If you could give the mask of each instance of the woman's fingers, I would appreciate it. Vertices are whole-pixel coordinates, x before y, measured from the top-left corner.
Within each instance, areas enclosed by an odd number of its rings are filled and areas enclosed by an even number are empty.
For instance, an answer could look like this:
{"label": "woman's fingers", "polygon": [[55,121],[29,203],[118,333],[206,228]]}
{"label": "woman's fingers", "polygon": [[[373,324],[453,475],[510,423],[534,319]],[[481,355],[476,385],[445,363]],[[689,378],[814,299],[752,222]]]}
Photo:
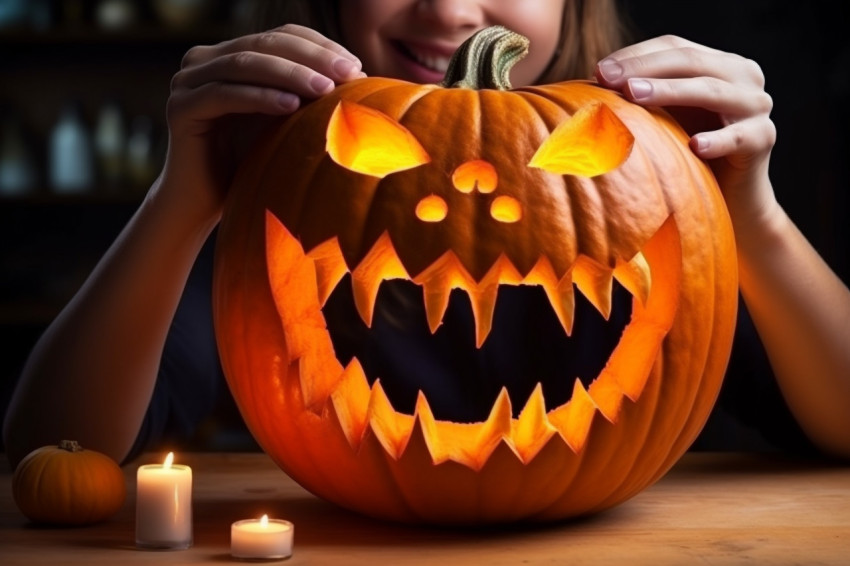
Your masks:
{"label": "woman's fingers", "polygon": [[184,133],[199,134],[211,126],[210,121],[228,114],[244,114],[257,113],[273,115],[285,115],[294,112],[300,105],[300,97],[288,92],[282,92],[276,89],[240,84],[217,82],[211,82],[194,89],[187,89],[173,94],[169,99],[167,105],[167,113],[173,128],[177,128],[179,123],[183,123],[190,129],[198,128],[203,131]]}
{"label": "woman's fingers", "polygon": [[172,80],[172,89],[186,88],[191,89],[197,88],[209,83],[217,82],[247,84],[255,86],[272,88],[293,93],[298,96],[312,98],[325,94],[334,88],[334,81],[323,73],[310,66],[292,60],[257,52],[244,51],[222,55],[202,64],[190,66],[179,71]]}
{"label": "woman's fingers", "polygon": [[[730,124],[718,130],[701,132],[692,137],[690,144],[691,149],[699,156],[704,159],[713,159],[726,156],[739,168],[743,168],[748,165],[747,160],[753,156],[760,155],[772,147],[776,139],[776,129],[774,123],[765,114]],[[735,156],[741,159],[741,163],[735,163]]]}
{"label": "woman's fingers", "polygon": [[764,88],[764,76],[760,67],[753,61],[739,55],[725,52],[694,43],[675,36],[664,36],[618,50],[602,60],[597,67],[597,78],[605,85],[614,88],[621,86],[631,77],[667,78],[708,76],[731,82],[746,82],[758,88]]}
{"label": "woman's fingers", "polygon": [[343,47],[311,29],[293,25],[287,25],[270,31],[237,38],[211,46],[196,46],[184,55],[180,70],[173,76],[167,114],[175,126],[181,122],[191,130],[204,127],[198,122],[233,113],[260,113],[276,115],[294,112],[305,99],[314,99],[331,91],[337,83],[363,76],[360,61]]}
{"label": "woman's fingers", "polygon": [[764,91],[745,84],[735,83],[708,76],[699,76],[692,78],[673,78],[667,79],[631,78],[626,81],[624,92],[632,101],[659,106],[685,106],[702,108],[724,116],[729,120],[753,115],[770,113],[773,105],[771,97]]}
{"label": "woman's fingers", "polygon": [[314,31],[297,26],[286,26],[274,30],[237,38],[211,46],[198,46],[189,50],[183,58],[181,68],[185,69],[203,65],[215,59],[241,53],[262,54],[275,57],[308,67],[334,80],[349,80],[359,74],[361,67],[360,61],[342,47]]}
{"label": "woman's fingers", "polygon": [[768,155],[775,141],[775,128],[769,117],[773,107],[773,100],[764,90],[764,76],[761,69],[755,62],[744,57],[703,46],[676,36],[662,36],[620,49],[598,63],[597,78],[601,85],[621,91],[627,98],[642,105],[666,107],[685,118],[685,125],[693,136],[690,143],[694,152],[706,159],[725,157],[744,168],[752,157]]}

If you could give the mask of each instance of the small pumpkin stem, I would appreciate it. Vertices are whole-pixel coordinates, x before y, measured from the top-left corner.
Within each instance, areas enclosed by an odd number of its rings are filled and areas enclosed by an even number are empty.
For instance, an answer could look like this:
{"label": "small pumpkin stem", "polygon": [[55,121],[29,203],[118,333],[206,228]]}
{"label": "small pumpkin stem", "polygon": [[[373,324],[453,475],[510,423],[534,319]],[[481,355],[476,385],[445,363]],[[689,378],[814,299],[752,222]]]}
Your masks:
{"label": "small pumpkin stem", "polygon": [[462,44],[453,56],[441,86],[448,88],[490,89],[507,90],[511,89],[509,73],[513,66],[528,53],[529,40],[525,37],[501,26],[492,26],[479,31]]}
{"label": "small pumpkin stem", "polygon": [[77,441],[71,440],[63,440],[59,442],[58,447],[61,449],[66,450],[70,452],[78,452],[84,450]]}

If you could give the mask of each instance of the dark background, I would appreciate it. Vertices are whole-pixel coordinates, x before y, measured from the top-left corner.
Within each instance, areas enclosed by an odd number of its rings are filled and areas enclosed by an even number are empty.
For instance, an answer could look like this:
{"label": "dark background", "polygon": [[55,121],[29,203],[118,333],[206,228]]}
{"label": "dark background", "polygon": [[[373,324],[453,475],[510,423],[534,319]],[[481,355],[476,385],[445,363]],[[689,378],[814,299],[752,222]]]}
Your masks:
{"label": "dark background", "polygon": [[[637,39],[672,33],[712,47],[741,54],[760,63],[767,78],[766,90],[773,98],[778,137],[770,166],[777,198],[810,241],[846,283],[850,278],[848,182],[850,178],[850,142],[848,138],[850,94],[850,44],[847,40],[848,18],[842,14],[842,0],[821,0],[794,3],[766,0],[718,0],[700,3],[653,0],[622,0]],[[39,164],[44,165],[46,138],[65,101],[78,100],[90,126],[105,100],[118,99],[129,122],[134,116],[147,115],[153,120],[156,159],[161,159],[165,137],[164,110],[169,81],[186,49],[195,44],[216,42],[232,35],[233,3],[213,2],[211,10],[193,26],[176,28],[164,24],[147,2],[137,2],[139,16],[136,25],[119,32],[105,31],[93,24],[97,2],[48,2],[53,11],[51,27],[36,32],[27,22],[0,28],[0,119],[15,116]],[[5,407],[21,365],[36,338],[80,284],[134,210],[143,195],[143,185],[116,193],[98,182],[83,196],[59,197],[50,193],[43,179],[32,195],[0,198],[0,415]],[[63,12],[67,5],[80,7],[80,16],[70,22]]]}

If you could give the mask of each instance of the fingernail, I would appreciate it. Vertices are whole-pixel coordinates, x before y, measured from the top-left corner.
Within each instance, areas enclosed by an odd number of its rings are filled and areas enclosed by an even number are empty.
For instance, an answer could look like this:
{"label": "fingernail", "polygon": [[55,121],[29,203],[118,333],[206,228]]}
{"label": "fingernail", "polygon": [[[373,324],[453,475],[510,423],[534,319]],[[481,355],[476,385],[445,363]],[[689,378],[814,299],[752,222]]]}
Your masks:
{"label": "fingernail", "polygon": [[598,67],[600,73],[605,80],[610,81],[614,81],[623,75],[623,68],[615,59],[606,58],[599,62]]}
{"label": "fingernail", "polygon": [[628,82],[629,93],[634,100],[639,100],[647,98],[652,94],[652,85],[648,81],[640,79],[630,79]]}
{"label": "fingernail", "polygon": [[316,75],[311,78],[310,83],[314,91],[320,94],[323,94],[331,90],[334,86],[334,82],[328,78],[322,75]]}
{"label": "fingernail", "polygon": [[707,136],[696,135],[693,139],[693,145],[698,153],[704,152],[708,150],[710,146],[710,141]]}
{"label": "fingernail", "polygon": [[351,61],[346,59],[337,59],[333,64],[334,73],[343,78],[347,78],[354,77],[360,70],[360,66],[355,64]]}
{"label": "fingernail", "polygon": [[281,108],[285,111],[290,112],[296,110],[300,103],[300,101],[298,97],[291,93],[284,92],[278,95],[278,103]]}

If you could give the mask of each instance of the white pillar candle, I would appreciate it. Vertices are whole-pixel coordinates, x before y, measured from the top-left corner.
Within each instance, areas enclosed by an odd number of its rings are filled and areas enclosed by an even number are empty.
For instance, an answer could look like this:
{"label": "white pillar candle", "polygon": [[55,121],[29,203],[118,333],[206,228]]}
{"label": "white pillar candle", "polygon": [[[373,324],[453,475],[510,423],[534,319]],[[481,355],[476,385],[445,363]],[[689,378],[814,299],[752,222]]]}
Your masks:
{"label": "white pillar candle", "polygon": [[185,465],[173,465],[173,453],[169,453],[162,465],[144,465],[139,467],[137,473],[136,526],[136,544],[141,547],[163,549],[188,549],[193,543],[192,520],[192,472],[190,467]]}
{"label": "white pillar candle", "polygon": [[268,519],[266,514],[260,519],[250,519],[233,522],[231,529],[231,553],[233,557],[243,559],[279,559],[288,558],[292,553],[294,526],[291,522],[273,519]]}

